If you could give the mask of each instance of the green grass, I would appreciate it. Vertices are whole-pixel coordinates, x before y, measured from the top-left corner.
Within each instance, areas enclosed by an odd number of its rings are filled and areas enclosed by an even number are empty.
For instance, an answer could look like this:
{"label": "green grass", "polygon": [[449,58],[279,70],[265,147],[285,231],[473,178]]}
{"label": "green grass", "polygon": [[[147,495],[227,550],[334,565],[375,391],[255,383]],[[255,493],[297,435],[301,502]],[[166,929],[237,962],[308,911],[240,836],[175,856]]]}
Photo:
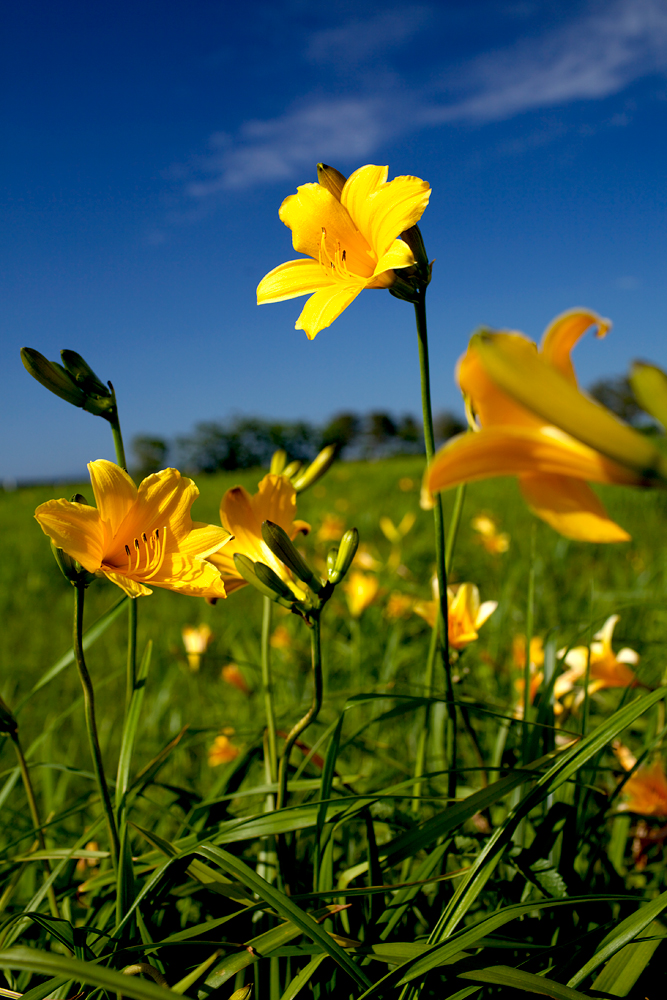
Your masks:
{"label": "green grass", "polygon": [[[390,621],[384,611],[393,590],[428,599],[434,563],[431,514],[418,509],[422,459],[399,458],[382,462],[337,464],[316,487],[299,496],[298,514],[314,528],[301,547],[313,564],[321,566],[329,546],[316,537],[325,515],[333,513],[359,530],[362,542],[379,564],[380,595],[355,623],[339,589],[323,614],[324,708],[303,739],[331,761],[338,779],[330,789],[316,760],[307,764],[285,812],[268,814],[244,829],[236,821],[264,814],[262,747],[264,704],[260,684],[261,598],[248,587],[214,606],[161,589],[138,601],[140,655],[150,639],[153,649],[132,764],[135,776],[187,725],[188,731],[130,807],[132,863],[126,861],[125,909],[147,884],[169,841],[194,862],[173,862],[133,915],[116,932],[115,889],[106,860],[88,892],[78,895],[74,860],[63,863],[55,882],[65,924],[59,944],[45,902],[30,903],[44,876],[37,863],[16,861],[33,845],[32,825],[20,783],[7,787],[16,764],[10,740],[4,739],[0,784],[5,896],[0,901],[1,917],[10,920],[31,907],[45,916],[27,921],[16,940],[65,960],[73,926],[84,928],[68,950],[85,962],[100,954],[109,971],[139,960],[156,962],[150,943],[242,911],[227,923],[194,931],[197,944],[163,947],[158,957],[172,986],[219,947],[224,955],[185,990],[191,996],[224,998],[255,974],[258,997],[279,1000],[288,985],[318,954],[302,996],[358,997],[374,983],[372,997],[411,997],[418,983],[423,997],[457,996],[481,970],[502,965],[563,984],[591,959],[605,934],[665,890],[661,853],[654,851],[644,872],[633,870],[627,820],[608,813],[618,768],[607,746],[618,731],[636,753],[653,745],[665,719],[660,694],[614,689],[592,697],[587,732],[606,735],[601,747],[579,743],[566,782],[550,771],[542,792],[530,779],[485,793],[484,781],[510,780],[522,752],[523,724],[509,720],[517,698],[511,640],[525,629],[532,518],[513,481],[492,481],[468,487],[453,565],[453,580],[477,583],[483,600],[498,600],[498,609],[455,664],[457,695],[467,711],[459,720],[457,799],[470,804],[448,808],[442,774],[427,779],[415,810],[410,782],[424,719],[423,696],[429,629],[418,615]],[[570,543],[537,521],[535,635],[553,636],[556,647],[585,644],[611,613],[621,615],[613,643],[639,651],[641,679],[652,689],[662,684],[667,640],[664,528],[667,499],[661,491],[600,490],[611,516],[632,533],[632,543],[610,546]],[[58,572],[46,538],[32,516],[36,505],[55,496],[92,493],[87,483],[56,490],[44,486],[0,494],[0,517],[6,542],[0,569],[2,697],[14,708],[70,647],[73,589]],[[17,718],[30,763],[50,851],[95,839],[105,848],[104,831],[85,835],[99,814],[76,671],[72,664],[26,701]],[[108,776],[113,779],[123,731],[126,616],[124,610],[86,655],[97,693],[100,735]],[[273,651],[278,729],[288,730],[310,701],[309,632],[302,621],[276,607],[272,622],[289,630],[291,646]],[[525,902],[525,912],[459,949],[456,966],[439,964],[439,919],[460,892],[463,928]],[[262,471],[199,478],[194,518],[216,522],[222,492],[239,482],[254,492]],[[313,878],[322,890],[350,886],[349,909],[305,932],[301,916],[339,898],[298,899],[313,890]],[[490,511],[512,538],[509,553],[492,557],[479,543],[469,521],[480,511]],[[427,748],[427,771],[443,770],[444,679],[437,676]],[[189,671],[180,628],[202,622],[209,623],[215,635],[198,673]],[[378,526],[382,514],[397,522],[410,510],[418,517],[403,543],[399,573],[389,569],[391,547]],[[206,751],[219,731],[229,725],[243,754],[227,766],[209,768]],[[32,973],[0,952],[10,988],[24,992],[58,971],[35,964]],[[110,582],[96,581],[86,593],[86,625],[105,613],[121,594]],[[637,944],[627,962],[637,966],[637,989],[654,982],[663,945],[642,974],[646,945]],[[540,718],[547,728],[531,726],[533,759],[554,746],[549,706]],[[267,890],[253,880],[270,860],[279,823],[285,831],[277,843],[281,873]],[[222,666],[238,663],[252,692],[247,696],[220,679]],[[421,887],[370,894],[363,887],[421,881]],[[129,976],[126,995],[139,995],[143,981]],[[17,923],[0,924],[5,949]],[[455,873],[473,864],[479,884]],[[261,896],[263,917],[243,909]],[[68,980],[85,980],[79,967],[62,971]],[[212,854],[192,855],[204,841],[216,845]],[[566,727],[580,733],[582,715],[569,717]],[[117,985],[88,978],[90,986],[115,991]],[[90,930],[117,935],[114,948]],[[598,902],[570,904],[567,898],[591,896]],[[650,935],[664,934],[656,911]],[[627,902],[602,901],[602,895],[630,897]],[[599,968],[576,988],[589,989]],[[486,973],[488,983],[504,982],[499,973]],[[485,985],[483,995],[495,995],[501,986]],[[454,500],[444,497],[447,521]],[[223,978],[219,962],[235,971]]]}

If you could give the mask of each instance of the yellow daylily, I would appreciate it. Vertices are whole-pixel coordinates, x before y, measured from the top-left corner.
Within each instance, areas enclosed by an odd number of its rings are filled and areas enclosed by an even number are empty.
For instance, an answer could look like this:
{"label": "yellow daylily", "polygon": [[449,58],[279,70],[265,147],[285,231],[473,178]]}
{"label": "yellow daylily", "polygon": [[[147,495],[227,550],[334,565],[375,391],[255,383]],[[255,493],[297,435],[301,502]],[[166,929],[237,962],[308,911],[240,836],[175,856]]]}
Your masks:
{"label": "yellow daylily", "polygon": [[269,520],[283,528],[292,541],[300,532],[309,533],[310,527],[306,522],[295,519],[296,509],[296,490],[290,481],[282,475],[269,473],[259,483],[258,492],[252,497],[243,486],[230,488],[222,498],[220,512],[222,525],[233,535],[233,542],[222,551],[209,556],[209,561],[219,570],[228,594],[247,584],[237,570],[233,558],[235,554],[240,553],[268,566],[283,580],[300,594],[288,569],[276,557],[263,540],[261,529],[262,521]]}
{"label": "yellow daylily", "polygon": [[[479,590],[474,584],[467,582],[461,584],[449,586],[447,590],[448,600],[448,625],[449,645],[451,649],[460,650],[478,638],[478,630],[497,608],[497,601],[480,602]],[[432,601],[416,600],[412,609],[429,624],[431,628],[435,627],[439,609],[437,580],[434,576],[432,586],[434,597]]]}
{"label": "yellow daylily", "polygon": [[590,647],[590,664],[589,660],[589,648],[585,646],[572,648],[566,653],[564,662],[570,669],[559,677],[556,683],[561,691],[565,690],[567,685],[572,686],[576,681],[584,679],[588,667],[589,677],[589,694],[605,688],[628,687],[636,687],[641,683],[631,668],[639,662],[639,653],[629,648],[624,648],[615,654],[612,645],[613,632],[620,616],[616,614],[608,618],[600,631],[596,633]]}
{"label": "yellow daylily", "polygon": [[[210,767],[215,767],[221,764],[231,762],[239,756],[240,751],[238,747],[233,744],[226,733],[222,733],[215,738],[214,742],[208,751],[208,762]],[[234,729],[231,729],[232,734]]]}
{"label": "yellow daylily", "polygon": [[[572,348],[588,328],[595,327],[598,337],[605,335],[610,323],[589,310],[572,310],[557,317],[547,328],[537,354],[535,343],[516,333],[476,335],[457,367],[458,382],[477,420],[476,431],[452,438],[436,455],[424,478],[427,492],[438,492],[461,483],[495,476],[516,475],[524,497],[534,513],[568,538],[595,542],[618,542],[630,539],[627,532],[612,521],[586,481],[632,485],[649,485],[653,480],[638,467],[645,458],[651,470],[657,461],[654,446],[579,392],[570,357]],[[514,396],[501,387],[496,376],[500,370],[502,383],[526,371],[525,399],[544,381],[544,398],[554,416],[559,406],[559,391],[563,398],[561,419],[558,426],[520,401],[513,383]],[[589,420],[597,437],[611,442],[608,449],[593,447],[577,437],[573,412],[583,428]],[[624,460],[610,457],[612,450]]]}
{"label": "yellow daylily", "polygon": [[214,634],[207,623],[203,623],[197,626],[184,625],[181,630],[182,637],[190,669],[196,673],[200,668],[202,657],[211,641]]}
{"label": "yellow daylily", "polygon": [[667,817],[667,779],[663,762],[659,759],[650,765],[640,766],[634,774],[629,777],[622,790],[623,802],[619,808],[645,816]]}
{"label": "yellow daylily", "polygon": [[478,540],[489,553],[493,555],[497,555],[502,554],[508,551],[510,542],[510,536],[507,532],[498,532],[498,523],[491,515],[483,513],[474,517],[471,521],[472,529],[477,532],[479,536]]}
{"label": "yellow daylily", "polygon": [[386,166],[366,165],[355,171],[347,180],[331,168],[318,165],[319,182],[298,186],[297,193],[284,199],[279,212],[280,219],[292,230],[294,249],[310,258],[286,262],[268,273],[258,285],[257,300],[259,304],[281,301],[307,294],[311,295],[297,320],[295,328],[304,330],[310,339],[333,322],[364,288],[389,288],[397,278],[393,269],[411,267],[416,262],[412,250],[399,236],[421,218],[430,197],[430,186],[424,181],[414,176],[400,176],[387,183],[388,170]]}
{"label": "yellow daylily", "polygon": [[377,577],[371,574],[353,570],[348,575],[343,585],[350,613],[354,618],[358,618],[375,599],[378,593],[379,585]]}
{"label": "yellow daylily", "polygon": [[174,469],[166,469],[145,478],[138,488],[126,472],[109,460],[97,460],[88,465],[97,507],[61,499],[48,501],[37,508],[35,518],[54,544],[80,563],[88,572],[103,575],[123,589],[131,597],[150,594],[149,584],[192,596],[223,598],[226,594],[220,575],[206,559],[229,541],[229,533],[221,527],[192,521],[189,511],[199,492],[194,483]]}

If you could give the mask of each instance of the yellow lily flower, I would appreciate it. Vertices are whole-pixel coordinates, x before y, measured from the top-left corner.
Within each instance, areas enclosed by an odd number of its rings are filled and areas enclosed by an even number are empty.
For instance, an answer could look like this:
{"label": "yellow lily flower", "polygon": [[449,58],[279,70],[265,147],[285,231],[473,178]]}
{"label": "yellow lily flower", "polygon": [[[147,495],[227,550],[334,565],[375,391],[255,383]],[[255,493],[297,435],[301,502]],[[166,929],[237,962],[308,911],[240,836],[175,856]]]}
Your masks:
{"label": "yellow lily flower", "polygon": [[398,236],[419,221],[428,203],[430,192],[429,184],[417,177],[401,176],[387,183],[388,170],[386,166],[366,165],[355,171],[347,180],[331,168],[318,165],[319,182],[298,186],[297,193],[284,199],[279,212],[280,219],[292,230],[294,249],[310,258],[286,262],[273,270],[262,279],[257,290],[257,304],[276,302],[308,294],[309,298],[295,325],[313,339],[319,331],[329,326],[364,288],[389,288],[396,279],[394,269],[412,266],[415,262],[413,250]]}
{"label": "yellow lily flower", "polygon": [[311,527],[304,521],[295,520],[296,508],[296,490],[290,481],[282,475],[269,473],[259,483],[258,491],[253,497],[241,486],[229,489],[222,498],[220,512],[222,526],[233,535],[233,542],[222,551],[209,556],[209,561],[219,570],[228,594],[247,584],[234,565],[234,554],[241,553],[268,566],[301,597],[302,593],[296,586],[288,569],[276,557],[263,540],[261,529],[262,521],[269,520],[281,526],[292,540],[301,532],[308,533]]}
{"label": "yellow lily flower", "polygon": [[[425,476],[426,493],[438,492],[460,483],[496,476],[517,475],[522,493],[533,512],[566,537],[593,542],[618,542],[630,539],[628,533],[612,521],[586,481],[632,485],[649,485],[652,481],[640,468],[642,461],[649,470],[659,462],[653,445],[578,391],[569,352],[588,328],[595,325],[598,338],[606,333],[610,324],[589,310],[572,310],[556,318],[545,331],[538,354],[534,343],[516,332],[474,336],[456,371],[459,384],[477,418],[477,432],[454,437],[436,455]],[[544,382],[544,397],[553,415],[563,413],[559,425],[529,409],[527,404],[500,386],[497,375],[500,370],[502,382],[508,382],[507,372],[522,373],[527,371],[525,398]],[[614,443],[604,450],[583,442],[583,433],[577,436],[577,421],[582,428],[592,424],[597,438]],[[559,390],[564,400],[559,411]]]}
{"label": "yellow lily flower", "polygon": [[231,762],[239,756],[240,751],[238,747],[233,744],[228,735],[223,733],[217,736],[208,751],[208,762],[210,767],[215,767],[221,764]]}
{"label": "yellow lily flower", "polygon": [[656,760],[652,765],[642,766],[626,781],[622,791],[623,802],[619,808],[645,816],[667,817],[667,778],[662,760]]}
{"label": "yellow lily flower", "polygon": [[[478,638],[478,630],[497,608],[497,601],[480,602],[479,588],[468,582],[447,587],[448,603],[448,629],[450,649],[460,650]],[[428,623],[431,628],[435,628],[439,607],[439,602],[437,594],[437,580],[434,576],[432,586],[435,598],[431,601],[418,600],[414,602],[413,610]]]}
{"label": "yellow lily flower", "polygon": [[[605,688],[626,687],[637,687],[640,683],[629,665],[636,665],[639,661],[639,653],[629,648],[624,648],[615,654],[612,647],[613,632],[620,616],[613,615],[608,618],[600,631],[596,633],[590,646],[589,683],[589,694]],[[570,669],[560,676],[556,683],[562,693],[568,686],[585,677],[589,658],[589,649],[585,645],[568,650],[564,661]]]}
{"label": "yellow lily flower", "polygon": [[471,521],[472,529],[477,532],[479,536],[478,540],[489,553],[493,555],[498,555],[507,552],[510,544],[510,536],[507,532],[498,532],[498,525],[494,518],[488,514],[483,513],[474,517]]}
{"label": "yellow lily flower", "polygon": [[196,673],[200,668],[202,656],[205,652],[212,639],[213,635],[212,631],[206,622],[196,626],[184,625],[181,630],[182,637],[190,669]]}
{"label": "yellow lily flower", "polygon": [[97,507],[61,499],[48,501],[37,508],[35,518],[54,544],[80,563],[88,572],[104,575],[131,597],[150,594],[149,584],[192,596],[223,598],[226,594],[220,575],[206,559],[229,541],[229,533],[221,527],[192,521],[189,511],[199,492],[194,483],[174,469],[166,469],[145,478],[138,488],[126,472],[109,460],[97,460],[88,465]]}
{"label": "yellow lily flower", "polygon": [[379,585],[377,578],[373,575],[356,570],[352,570],[348,575],[343,585],[350,613],[354,618],[358,618],[375,599],[378,593]]}

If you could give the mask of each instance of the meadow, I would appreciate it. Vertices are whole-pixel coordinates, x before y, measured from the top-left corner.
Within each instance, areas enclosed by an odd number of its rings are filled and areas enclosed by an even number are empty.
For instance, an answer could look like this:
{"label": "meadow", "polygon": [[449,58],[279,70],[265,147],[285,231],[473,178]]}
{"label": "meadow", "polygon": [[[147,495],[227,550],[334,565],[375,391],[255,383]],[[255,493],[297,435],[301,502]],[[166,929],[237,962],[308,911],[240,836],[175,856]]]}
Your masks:
{"label": "meadow", "polygon": [[[138,656],[153,643],[128,750],[125,671],[128,599],[107,580],[95,581],[86,591],[86,629],[119,605],[112,621],[87,649],[87,660],[96,692],[100,742],[111,790],[121,752],[130,774],[120,877],[111,868],[83,719],[81,687],[70,659],[73,589],[59,572],[33,511],[48,498],[91,493],[89,483],[31,487],[0,495],[5,549],[0,568],[2,698],[14,710],[44,824],[45,850],[39,850],[10,738],[4,738],[0,792],[4,871],[0,907],[2,949],[13,948],[5,996],[72,998],[81,983],[119,994],[119,971],[140,964],[123,992],[140,1000],[156,1000],[166,984],[194,998],[247,996],[252,983],[259,998],[516,996],[521,989],[571,1000],[583,996],[659,996],[665,987],[662,842],[649,819],[645,855],[632,855],[638,817],[622,809],[624,769],[610,746],[619,737],[640,763],[659,751],[666,727],[660,686],[664,683],[667,612],[663,531],[667,498],[660,490],[598,488],[611,517],[631,532],[632,542],[616,545],[587,544],[564,539],[530,514],[513,479],[492,480],[467,486],[449,582],[472,582],[497,608],[453,662],[458,717],[456,803],[449,798],[445,756],[446,690],[438,666],[429,686],[427,665],[431,628],[413,607],[432,598],[433,518],[418,506],[424,458],[336,463],[321,480],[298,496],[298,513],[312,528],[297,546],[317,572],[326,573],[326,551],[346,528],[357,527],[362,542],[353,567],[378,585],[364,609],[349,607],[341,584],[322,614],[324,697],[322,710],[292,751],[288,805],[275,811],[275,788],[264,768],[265,697],[261,673],[262,596],[248,586],[213,604],[160,589],[138,600]],[[553,691],[566,650],[587,644],[612,614],[619,615],[612,646],[637,651],[639,687],[609,687],[559,705]],[[278,740],[305,710],[311,698],[308,627],[295,614],[273,605],[269,631]],[[224,490],[241,483],[253,494],[266,469],[199,477],[194,518],[215,524]],[[521,652],[527,630],[544,641],[544,666],[526,725],[521,718]],[[196,669],[187,660],[181,628],[208,624],[213,636]],[[470,521],[487,513],[510,539],[507,551],[489,552]],[[50,862],[58,912],[49,914],[40,858]],[[220,733],[232,749],[220,763],[208,758]],[[395,529],[408,514],[401,540],[379,521],[389,517]],[[444,494],[445,522],[451,521],[454,491]]]}

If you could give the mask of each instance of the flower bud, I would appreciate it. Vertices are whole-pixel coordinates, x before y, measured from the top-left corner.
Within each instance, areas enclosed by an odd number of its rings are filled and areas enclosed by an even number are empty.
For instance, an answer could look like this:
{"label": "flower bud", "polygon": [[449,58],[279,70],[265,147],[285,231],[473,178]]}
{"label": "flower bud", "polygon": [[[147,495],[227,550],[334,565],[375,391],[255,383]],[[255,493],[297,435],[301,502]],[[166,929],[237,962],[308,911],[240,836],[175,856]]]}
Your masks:
{"label": "flower bud", "polygon": [[355,556],[359,543],[359,535],[356,528],[352,528],[345,532],[340,541],[338,552],[334,565],[333,570],[328,573],[329,581],[334,585],[339,583],[343,578],[347,572]]}
{"label": "flower bud", "polygon": [[284,467],[281,474],[289,479],[297,475],[302,467],[303,463],[299,460],[295,460]]}
{"label": "flower bud", "polygon": [[339,551],[337,546],[330,549],[327,554],[327,577],[331,582],[331,576],[334,570]]}
{"label": "flower bud", "polygon": [[33,349],[25,347],[20,351],[22,361],[27,371],[40,383],[56,395],[75,406],[83,407],[85,400],[85,395],[81,388],[76,385],[69,374],[61,365],[49,361],[39,352]]}
{"label": "flower bud", "polygon": [[336,446],[331,444],[322,449],[310,465],[302,472],[298,475],[293,477],[292,482],[296,491],[300,492],[311,486],[327,472],[334,460],[336,455]]}
{"label": "flower bud", "polygon": [[667,374],[657,366],[642,362],[635,362],[631,369],[629,380],[634,394],[641,407],[649,414],[657,420],[667,429]]}
{"label": "flower bud", "polygon": [[270,465],[270,474],[282,474],[287,462],[287,455],[284,449],[280,449],[273,453]]}
{"label": "flower bud", "polygon": [[68,554],[51,542],[51,549],[57,564],[66,579],[74,586],[83,586],[87,587],[95,578],[95,574],[89,572],[83,568],[79,562],[74,559]]}
{"label": "flower bud", "polygon": [[230,997],[229,1000],[250,1000],[251,995],[253,988],[253,984],[249,984],[249,985],[242,987],[234,992]]}
{"label": "flower bud", "polygon": [[322,585],[297,551],[293,543],[282,527],[266,519],[262,524],[262,537],[271,551],[296,577],[307,585],[317,594],[321,591]]}
{"label": "flower bud", "polygon": [[[263,564],[256,564],[247,556],[241,553],[234,554],[234,562],[237,570],[242,577],[250,584],[261,593],[285,607],[292,608],[296,600],[294,595],[290,592],[290,599],[285,598],[271,586],[260,578],[256,571],[256,567]],[[285,586],[280,580],[281,589]]]}
{"label": "flower bud", "polygon": [[399,274],[416,274],[422,287],[426,286],[431,282],[432,267],[432,263],[429,263],[428,257],[421,232],[418,226],[414,225],[400,235],[400,239],[408,245],[412,251],[415,261],[413,268],[400,269]]}
{"label": "flower bud", "polygon": [[60,352],[64,367],[77,385],[81,387],[86,394],[95,395],[110,398],[112,394],[109,389],[98,377],[82,357],[76,352],[65,349]]}
{"label": "flower bud", "polygon": [[333,167],[319,162],[317,166],[318,181],[320,185],[324,187],[340,202],[343,188],[347,181],[346,177]]}

